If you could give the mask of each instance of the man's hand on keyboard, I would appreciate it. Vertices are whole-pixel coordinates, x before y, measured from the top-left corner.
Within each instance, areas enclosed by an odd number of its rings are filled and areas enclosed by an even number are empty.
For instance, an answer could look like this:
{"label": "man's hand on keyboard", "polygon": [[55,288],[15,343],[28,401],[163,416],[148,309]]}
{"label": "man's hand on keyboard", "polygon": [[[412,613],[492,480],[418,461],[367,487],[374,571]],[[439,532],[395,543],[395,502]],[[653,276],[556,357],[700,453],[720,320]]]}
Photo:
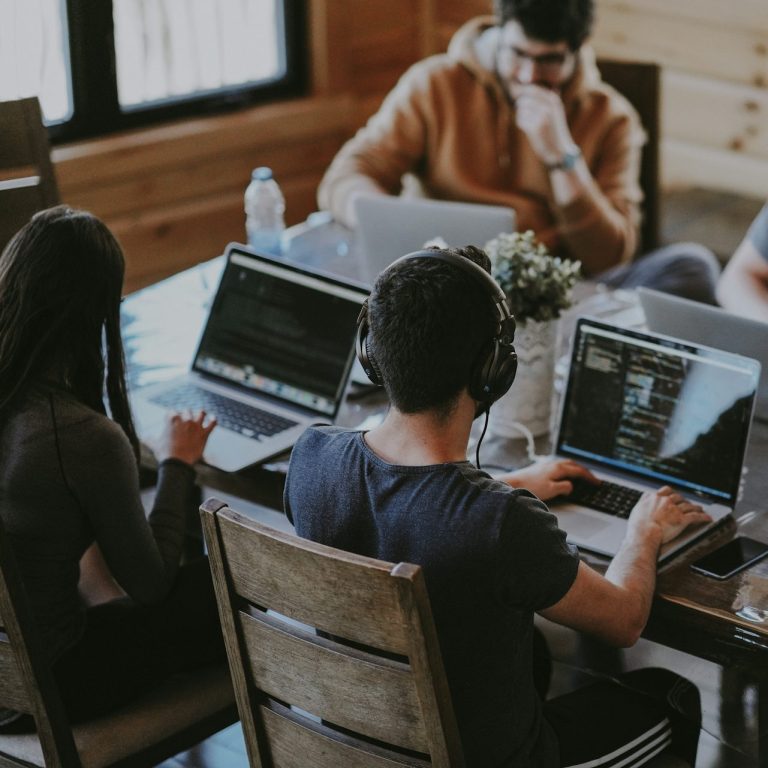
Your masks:
{"label": "man's hand on keyboard", "polygon": [[601,482],[589,469],[574,461],[549,459],[538,462],[519,470],[503,475],[497,476],[498,479],[516,488],[524,488],[534,494],[540,499],[544,501],[560,496],[567,496],[572,492],[573,488],[572,480],[577,479],[597,485]]}
{"label": "man's hand on keyboard", "polygon": [[209,436],[217,423],[215,418],[206,418],[206,411],[201,411],[195,416],[190,413],[186,415],[175,413],[171,414],[157,446],[156,454],[159,461],[169,458],[175,458],[188,464],[193,465],[201,459]]}
{"label": "man's hand on keyboard", "polygon": [[644,493],[630,514],[629,525],[635,528],[644,528],[648,526],[657,526],[661,535],[661,545],[673,539],[686,528],[691,525],[711,522],[711,517],[703,511],[701,506],[688,501],[681,495],[668,486],[664,486],[657,491]]}

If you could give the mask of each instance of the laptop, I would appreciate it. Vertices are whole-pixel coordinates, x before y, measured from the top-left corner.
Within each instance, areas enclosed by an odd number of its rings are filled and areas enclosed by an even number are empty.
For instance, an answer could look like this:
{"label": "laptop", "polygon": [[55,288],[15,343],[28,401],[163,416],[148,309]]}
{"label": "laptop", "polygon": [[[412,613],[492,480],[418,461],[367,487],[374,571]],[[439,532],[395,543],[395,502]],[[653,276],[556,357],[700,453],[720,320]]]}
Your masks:
{"label": "laptop", "polygon": [[669,485],[704,508],[714,519],[711,523],[686,530],[662,547],[659,558],[662,562],[694,542],[733,512],[739,489],[761,364],[753,359],[678,340],[614,326],[589,318],[580,318],[577,324],[555,446],[556,456],[581,461],[605,482],[598,487],[585,482],[576,483],[573,494],[550,507],[570,540],[583,549],[613,557],[618,550],[627,530],[627,516],[643,491]]}
{"label": "laptop", "polygon": [[382,195],[358,197],[354,203],[361,249],[361,279],[372,286],[378,274],[399,257],[424,247],[425,243],[440,238],[450,247],[461,247],[470,244],[480,247],[500,233],[514,231],[516,222],[515,213],[510,207]]}
{"label": "laptop", "polygon": [[755,408],[755,417],[761,420],[768,420],[768,323],[731,314],[720,308],[640,287],[638,292],[648,327],[651,331],[660,333],[755,358],[761,363],[762,373]]}
{"label": "laptop", "polygon": [[166,422],[168,411],[204,410],[219,420],[206,445],[204,461],[225,471],[236,471],[286,451],[309,425],[333,422],[342,401],[353,357],[357,315],[368,293],[364,286],[255,252],[245,246],[230,243],[225,251],[226,263],[190,371],[182,377],[131,392],[131,400],[139,434],[150,446]]}

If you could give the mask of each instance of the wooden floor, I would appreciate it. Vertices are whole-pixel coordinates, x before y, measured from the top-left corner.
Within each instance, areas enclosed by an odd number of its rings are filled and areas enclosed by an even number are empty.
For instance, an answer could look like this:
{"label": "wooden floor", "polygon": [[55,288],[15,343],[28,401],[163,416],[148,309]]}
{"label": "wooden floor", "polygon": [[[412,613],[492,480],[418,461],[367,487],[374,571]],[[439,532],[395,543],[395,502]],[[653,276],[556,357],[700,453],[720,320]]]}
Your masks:
{"label": "wooden floor", "polygon": [[[744,685],[735,672],[726,673],[718,666],[643,640],[630,650],[621,652],[587,643],[574,632],[541,620],[541,625],[549,641],[555,662],[551,694],[556,695],[590,680],[589,670],[600,673],[614,671],[619,665],[626,670],[652,666],[669,668],[689,678],[698,686],[702,696],[703,726],[696,768],[751,768],[756,765],[757,725],[756,721],[757,703],[755,690]],[[662,237],[664,242],[693,241],[708,245],[723,263],[734,250],[765,201],[702,190],[680,190],[665,195],[662,213]],[[248,764],[240,725],[233,725],[191,750],[161,764],[163,768],[245,768]],[[275,518],[272,512],[267,522],[274,524]]]}

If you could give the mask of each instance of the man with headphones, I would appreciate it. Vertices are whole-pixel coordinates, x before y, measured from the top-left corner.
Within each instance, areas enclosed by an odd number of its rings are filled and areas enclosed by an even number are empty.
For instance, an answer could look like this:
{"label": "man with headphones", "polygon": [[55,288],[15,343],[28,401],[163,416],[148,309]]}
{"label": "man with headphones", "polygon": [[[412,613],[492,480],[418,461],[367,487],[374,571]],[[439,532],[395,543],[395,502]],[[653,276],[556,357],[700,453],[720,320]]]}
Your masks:
{"label": "man with headphones", "polygon": [[380,275],[358,321],[357,355],[371,379],[385,387],[392,404],[383,424],[366,433],[335,427],[310,428],[295,445],[286,484],[284,506],[299,535],[330,546],[389,561],[417,563],[423,567],[467,765],[482,768],[513,766],[640,765],[669,744],[693,766],[698,739],[700,715],[696,688],[665,670],[639,670],[616,681],[603,681],[543,703],[548,680],[536,679],[534,612],[622,647],[634,644],[646,623],[653,594],[658,548],[686,526],[709,518],[668,488],[644,496],[632,512],[627,540],[604,577],[581,562],[541,500],[570,492],[572,477],[595,478],[575,462],[548,462],[495,480],[466,460],[471,425],[512,385],[517,364],[514,348],[514,322],[502,293],[489,273],[489,259],[482,250],[469,246],[463,249],[430,249],[403,256]]}

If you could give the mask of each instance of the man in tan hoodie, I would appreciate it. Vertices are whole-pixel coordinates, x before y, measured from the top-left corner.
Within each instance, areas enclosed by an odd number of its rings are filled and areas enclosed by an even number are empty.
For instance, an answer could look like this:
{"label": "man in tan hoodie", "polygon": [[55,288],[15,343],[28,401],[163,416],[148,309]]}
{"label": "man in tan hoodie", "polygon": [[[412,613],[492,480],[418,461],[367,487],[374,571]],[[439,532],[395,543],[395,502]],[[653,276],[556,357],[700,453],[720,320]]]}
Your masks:
{"label": "man in tan hoodie", "polygon": [[415,174],[428,197],[509,206],[516,210],[519,230],[531,229],[556,254],[581,260],[586,275],[599,275],[613,285],[649,285],[712,302],[718,267],[712,253],[692,243],[666,250],[603,275],[610,268],[625,264],[635,255],[642,194],[638,183],[641,147],[645,139],[637,114],[627,100],[600,79],[591,48],[584,46],[593,22],[593,0],[496,0],[496,16],[469,21],[455,35],[446,54],[433,56],[410,67],[367,125],[340,150],[319,187],[319,204],[345,225],[355,226],[354,199],[360,195],[401,193],[403,174]]}

